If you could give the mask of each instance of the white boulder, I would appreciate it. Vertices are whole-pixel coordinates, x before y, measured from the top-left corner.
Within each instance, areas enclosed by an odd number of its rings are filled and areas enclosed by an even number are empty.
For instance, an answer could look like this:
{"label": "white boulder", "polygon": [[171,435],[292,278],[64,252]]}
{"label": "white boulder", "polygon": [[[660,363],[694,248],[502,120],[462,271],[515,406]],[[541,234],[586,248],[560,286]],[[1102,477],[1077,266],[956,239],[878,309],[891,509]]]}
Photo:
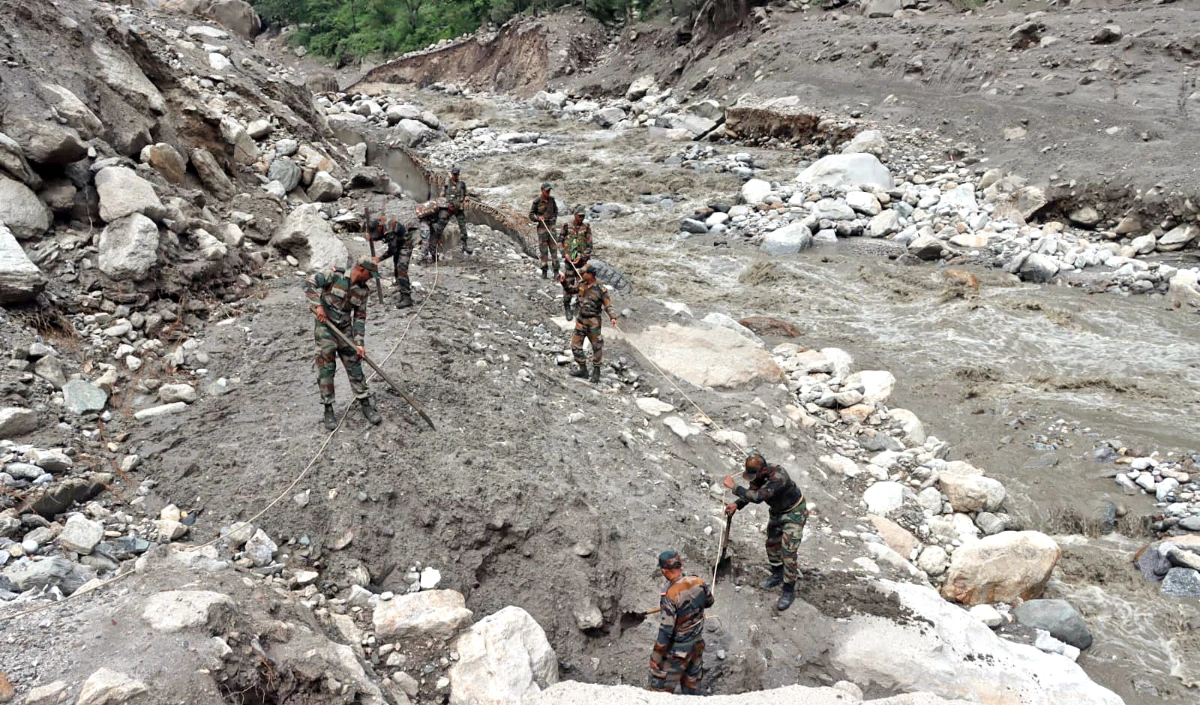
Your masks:
{"label": "white boulder", "polygon": [[465,607],[465,600],[461,593],[451,590],[429,590],[398,596],[388,601],[380,601],[375,607],[372,620],[377,638],[391,639],[424,638],[449,639],[471,619],[473,613]]}
{"label": "white boulder", "polygon": [[558,681],[557,658],[542,629],[526,611],[518,607],[509,606],[473,625],[457,639],[454,647],[459,657],[449,670],[451,705],[520,705]]}
{"label": "white boulder", "polygon": [[859,153],[855,154],[828,155],[800,172],[796,181],[805,184],[828,185],[837,188],[848,189],[866,185],[886,189],[892,188],[894,184],[890,171],[872,154]]}

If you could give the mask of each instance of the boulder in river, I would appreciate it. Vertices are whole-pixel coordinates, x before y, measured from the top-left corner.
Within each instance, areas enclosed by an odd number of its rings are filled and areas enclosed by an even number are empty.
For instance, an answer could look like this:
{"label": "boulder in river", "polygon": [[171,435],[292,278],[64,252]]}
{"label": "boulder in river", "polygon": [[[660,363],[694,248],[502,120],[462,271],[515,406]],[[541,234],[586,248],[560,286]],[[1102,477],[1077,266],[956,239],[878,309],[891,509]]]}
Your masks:
{"label": "boulder in river", "polygon": [[1068,601],[1057,599],[1039,599],[1025,602],[1015,608],[1014,615],[1021,625],[1047,630],[1053,637],[1082,650],[1089,648],[1093,640],[1091,633],[1079,612]]}
{"label": "boulder in river", "polygon": [[1061,550],[1054,540],[1042,533],[1034,531],[1007,531],[966,544],[955,551],[942,592],[946,599],[969,605],[1013,601],[1017,599],[1032,599],[1040,596],[1061,554]]}
{"label": "boulder in river", "polygon": [[745,337],[731,330],[704,325],[682,326],[674,322],[663,326],[653,326],[643,331],[627,334],[632,342],[660,367],[692,384],[703,387],[732,388],[756,385],[765,382],[774,384],[783,381],[783,374],[770,354]]}

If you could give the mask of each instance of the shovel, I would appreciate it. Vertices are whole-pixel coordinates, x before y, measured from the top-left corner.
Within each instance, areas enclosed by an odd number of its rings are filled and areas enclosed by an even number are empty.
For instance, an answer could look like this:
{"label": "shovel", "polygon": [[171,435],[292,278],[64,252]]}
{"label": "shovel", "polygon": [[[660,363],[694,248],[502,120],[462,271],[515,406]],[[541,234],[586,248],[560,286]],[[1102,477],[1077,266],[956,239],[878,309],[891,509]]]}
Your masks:
{"label": "shovel", "polygon": [[728,553],[732,520],[732,515],[726,517],[725,525],[719,546],[718,557],[713,568],[713,574],[710,589],[714,591],[717,582],[718,576],[721,572],[728,572],[731,568],[732,561]]}
{"label": "shovel", "polygon": [[660,612],[662,608],[656,608],[651,610],[642,612],[628,611],[622,613],[620,619],[620,627],[622,631],[638,626],[648,617]]}
{"label": "shovel", "polygon": [[[383,369],[370,358],[364,355],[363,359],[398,393],[402,396],[415,411],[427,422],[431,429],[436,430],[434,424],[428,415],[417,405],[415,401],[398,386]],[[331,323],[326,323],[326,327],[330,330],[345,344],[351,347],[355,347],[353,342],[335,326]]]}

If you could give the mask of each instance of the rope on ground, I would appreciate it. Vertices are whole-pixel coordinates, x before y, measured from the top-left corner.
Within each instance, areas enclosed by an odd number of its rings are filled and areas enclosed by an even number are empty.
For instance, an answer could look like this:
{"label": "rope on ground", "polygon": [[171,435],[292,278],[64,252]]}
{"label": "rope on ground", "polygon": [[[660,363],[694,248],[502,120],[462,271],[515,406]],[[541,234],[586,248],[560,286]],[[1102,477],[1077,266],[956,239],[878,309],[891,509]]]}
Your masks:
{"label": "rope on ground", "polygon": [[[263,516],[287,496],[309,473],[323,454],[351,411],[354,401],[343,412],[336,428],[329,432],[307,465],[286,488],[258,512],[245,522],[251,524]],[[129,570],[101,581],[82,593],[77,592],[60,600],[47,603],[8,615],[0,615],[1,623],[47,610],[73,600],[78,596],[90,594],[108,586],[136,572],[135,570]],[[403,332],[380,364],[384,364],[396,352],[407,336],[413,324],[437,289],[440,279],[440,269],[435,256],[434,263],[434,283],[428,294],[414,313],[410,316]],[[184,552],[196,552],[217,543],[222,537],[218,536],[200,545],[184,547]],[[373,371],[367,382],[374,380],[378,375]]]}

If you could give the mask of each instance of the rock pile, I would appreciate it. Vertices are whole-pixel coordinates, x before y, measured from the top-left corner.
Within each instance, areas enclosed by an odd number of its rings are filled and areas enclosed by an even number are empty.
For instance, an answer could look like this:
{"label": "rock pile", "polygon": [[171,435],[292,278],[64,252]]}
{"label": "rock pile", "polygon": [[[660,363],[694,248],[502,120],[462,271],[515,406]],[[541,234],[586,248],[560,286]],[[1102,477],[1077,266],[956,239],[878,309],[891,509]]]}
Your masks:
{"label": "rock pile", "polygon": [[[1054,540],[1036,531],[1022,531],[1018,519],[1004,512],[1005,486],[966,461],[948,460],[950,445],[927,433],[918,416],[907,410],[887,406],[897,381],[890,372],[877,370],[854,371],[851,355],[838,348],[809,350],[795,344],[781,344],[770,350],[798,403],[786,410],[793,422],[816,431],[818,441],[828,452],[819,459],[824,469],[861,491],[872,531],[843,532],[843,539],[861,539],[867,554],[853,561],[858,569],[871,576],[886,568],[905,578],[940,585],[944,598],[973,608],[972,613],[994,628],[1011,619],[1010,603],[1039,598],[1061,554]],[[1053,640],[1044,642],[1045,650],[1077,657],[1078,649]]]}

